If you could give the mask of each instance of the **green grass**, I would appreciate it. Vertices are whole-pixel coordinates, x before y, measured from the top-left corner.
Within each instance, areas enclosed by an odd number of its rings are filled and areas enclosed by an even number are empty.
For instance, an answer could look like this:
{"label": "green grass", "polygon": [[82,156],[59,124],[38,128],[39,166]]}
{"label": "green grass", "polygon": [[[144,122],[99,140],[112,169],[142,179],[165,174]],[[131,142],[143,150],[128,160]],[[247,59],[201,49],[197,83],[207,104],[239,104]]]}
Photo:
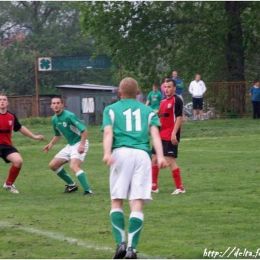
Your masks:
{"label": "green grass", "polygon": [[[228,120],[215,120],[199,122],[188,122],[183,124],[182,139],[179,148],[179,154],[178,163],[181,168],[182,176],[187,193],[179,196],[170,196],[174,188],[169,168],[161,171],[159,181],[160,194],[153,194],[153,201],[145,206],[145,222],[138,247],[139,257],[160,258],[203,258],[204,249],[223,252],[229,247],[235,247],[255,251],[259,245],[259,185],[260,181],[259,152],[260,121],[248,119],[232,119]],[[23,168],[16,182],[20,195],[14,195],[0,188],[0,258],[111,258],[114,252],[115,244],[109,221],[110,202],[108,186],[109,169],[101,162],[102,156],[102,135],[99,127],[89,127],[90,148],[83,166],[95,195],[91,197],[82,196],[82,189],[72,194],[62,194],[64,183],[48,168],[48,164],[51,159],[65,144],[64,140],[54,146],[47,155],[42,152],[42,148],[53,136],[52,127],[44,124],[39,126],[33,125],[28,126],[33,132],[46,135],[46,141],[41,142],[32,140],[23,136],[19,133],[13,134],[13,142],[23,156],[24,162]],[[4,163],[0,163],[0,184],[5,182],[9,166]],[[125,215],[129,213],[128,204],[124,204]]]}

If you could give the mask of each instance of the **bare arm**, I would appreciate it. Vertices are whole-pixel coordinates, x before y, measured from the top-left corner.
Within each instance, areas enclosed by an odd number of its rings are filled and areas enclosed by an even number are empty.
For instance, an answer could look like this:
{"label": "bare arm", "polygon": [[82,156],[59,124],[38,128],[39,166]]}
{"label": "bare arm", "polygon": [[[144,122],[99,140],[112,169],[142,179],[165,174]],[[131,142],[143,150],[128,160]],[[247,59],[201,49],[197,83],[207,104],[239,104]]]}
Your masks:
{"label": "bare arm", "polygon": [[78,151],[80,154],[84,153],[85,149],[85,143],[87,139],[87,132],[88,134],[87,130],[83,130],[85,131],[81,132],[81,138],[80,145],[78,147]]}
{"label": "bare arm", "polygon": [[46,153],[50,150],[52,146],[60,140],[61,136],[54,136],[53,138],[48,145],[46,145],[43,149],[44,152]]}
{"label": "bare arm", "polygon": [[113,130],[112,126],[109,125],[104,128],[103,139],[103,153],[104,151],[103,162],[108,165],[109,165],[113,164],[114,160],[112,156],[111,155],[113,140]]}
{"label": "bare arm", "polygon": [[164,157],[163,153],[162,142],[159,134],[159,130],[157,126],[151,126],[150,128],[150,132],[153,142],[153,146],[156,152],[157,161],[159,169],[160,168],[164,168],[168,165]]}
{"label": "bare arm", "polygon": [[181,126],[182,120],[182,116],[178,116],[180,117],[177,117],[177,119],[175,123],[174,128],[172,132],[171,139],[171,141],[173,145],[177,145],[178,143],[178,141],[176,135]]}
{"label": "bare arm", "polygon": [[19,131],[24,135],[33,139],[38,140],[43,140],[44,138],[44,136],[42,135],[34,135],[29,129],[24,126],[22,126]]}
{"label": "bare arm", "polygon": [[148,99],[146,102],[146,106],[149,106],[150,105],[150,101]]}

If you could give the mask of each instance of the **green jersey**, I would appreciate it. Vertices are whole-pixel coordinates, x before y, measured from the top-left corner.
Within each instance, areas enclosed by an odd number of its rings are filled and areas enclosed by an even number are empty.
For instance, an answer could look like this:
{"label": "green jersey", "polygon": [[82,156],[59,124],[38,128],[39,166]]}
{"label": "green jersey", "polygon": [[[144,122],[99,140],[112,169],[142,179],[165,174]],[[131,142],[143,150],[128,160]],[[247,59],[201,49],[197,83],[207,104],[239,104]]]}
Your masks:
{"label": "green jersey", "polygon": [[81,132],[82,132],[88,128],[77,118],[75,114],[67,110],[63,110],[61,114],[59,115],[54,115],[52,119],[53,129],[54,127],[55,136],[61,136],[62,133],[66,139],[67,140],[69,145],[73,145],[80,141],[81,139]]}
{"label": "green jersey", "polygon": [[160,91],[151,91],[148,95],[147,100],[151,101],[150,102],[150,105],[152,109],[158,110],[160,105],[160,103],[162,99],[162,95]]}
{"label": "green jersey", "polygon": [[126,147],[138,149],[146,151],[149,155],[151,154],[150,143],[149,130],[150,126],[154,125],[159,127],[160,125],[158,116],[155,114],[151,108],[134,99],[123,99],[119,101],[106,107],[103,113],[103,118],[102,131],[106,126],[111,125],[113,128],[113,142],[112,149],[122,147]]}

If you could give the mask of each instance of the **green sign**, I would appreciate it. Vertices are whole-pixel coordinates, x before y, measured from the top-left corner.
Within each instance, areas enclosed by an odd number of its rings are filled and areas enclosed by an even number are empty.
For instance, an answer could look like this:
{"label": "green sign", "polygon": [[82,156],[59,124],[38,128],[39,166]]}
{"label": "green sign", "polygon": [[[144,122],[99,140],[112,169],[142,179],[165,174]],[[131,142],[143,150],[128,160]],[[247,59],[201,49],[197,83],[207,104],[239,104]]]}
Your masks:
{"label": "green sign", "polygon": [[42,57],[38,58],[38,70],[41,71],[51,71],[72,70],[76,70],[97,69],[107,69],[111,67],[111,62],[109,57],[105,55],[100,55],[92,59],[90,55],[88,56],[71,56],[49,57]]}

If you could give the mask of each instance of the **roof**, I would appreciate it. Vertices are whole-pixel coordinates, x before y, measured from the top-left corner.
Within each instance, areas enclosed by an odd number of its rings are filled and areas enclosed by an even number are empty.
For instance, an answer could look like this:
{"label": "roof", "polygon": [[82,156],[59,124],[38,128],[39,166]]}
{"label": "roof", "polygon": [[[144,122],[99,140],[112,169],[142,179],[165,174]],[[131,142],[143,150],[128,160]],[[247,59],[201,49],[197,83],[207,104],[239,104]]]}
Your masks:
{"label": "roof", "polygon": [[117,91],[118,89],[118,87],[112,86],[103,85],[89,84],[81,84],[79,85],[58,85],[55,87],[59,88],[63,88],[80,89],[84,89],[88,90],[86,89],[93,90],[100,90]]}

